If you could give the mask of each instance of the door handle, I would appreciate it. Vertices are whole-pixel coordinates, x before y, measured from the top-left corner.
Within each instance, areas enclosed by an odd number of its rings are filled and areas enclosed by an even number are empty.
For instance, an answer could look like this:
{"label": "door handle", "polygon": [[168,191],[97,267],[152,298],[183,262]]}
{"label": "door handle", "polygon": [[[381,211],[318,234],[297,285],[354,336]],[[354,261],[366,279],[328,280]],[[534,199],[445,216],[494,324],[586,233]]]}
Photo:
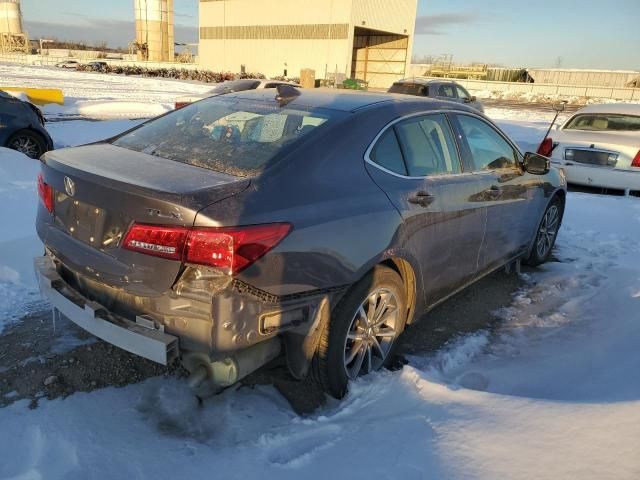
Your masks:
{"label": "door handle", "polygon": [[500,196],[501,194],[501,188],[497,186],[493,185],[489,188],[488,192],[489,194],[492,198],[496,198]]}
{"label": "door handle", "polygon": [[408,198],[409,203],[415,204],[424,207],[428,207],[435,199],[435,197],[424,191],[421,191]]}

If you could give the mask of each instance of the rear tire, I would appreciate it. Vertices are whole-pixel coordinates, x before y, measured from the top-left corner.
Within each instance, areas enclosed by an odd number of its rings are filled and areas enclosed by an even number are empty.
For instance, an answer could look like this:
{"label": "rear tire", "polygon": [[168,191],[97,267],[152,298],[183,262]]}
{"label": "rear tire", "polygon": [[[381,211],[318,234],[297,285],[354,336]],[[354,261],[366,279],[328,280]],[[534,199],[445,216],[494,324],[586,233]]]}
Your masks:
{"label": "rear tire", "polygon": [[525,263],[531,266],[537,266],[546,262],[549,258],[553,249],[561,223],[564,205],[561,199],[556,196],[549,204],[536,231],[531,252]]}
{"label": "rear tire", "polygon": [[398,338],[404,329],[407,315],[407,302],[404,284],[400,276],[393,270],[385,266],[377,266],[368,274],[351,288],[334,309],[330,320],[322,333],[314,362],[314,373],[323,390],[335,398],[341,398],[346,394],[349,381],[359,376],[388,366],[393,358]]}
{"label": "rear tire", "polygon": [[33,159],[39,159],[42,154],[46,152],[47,146],[45,141],[42,136],[30,130],[25,129],[17,132],[12,135],[7,142],[6,147],[20,152]]}

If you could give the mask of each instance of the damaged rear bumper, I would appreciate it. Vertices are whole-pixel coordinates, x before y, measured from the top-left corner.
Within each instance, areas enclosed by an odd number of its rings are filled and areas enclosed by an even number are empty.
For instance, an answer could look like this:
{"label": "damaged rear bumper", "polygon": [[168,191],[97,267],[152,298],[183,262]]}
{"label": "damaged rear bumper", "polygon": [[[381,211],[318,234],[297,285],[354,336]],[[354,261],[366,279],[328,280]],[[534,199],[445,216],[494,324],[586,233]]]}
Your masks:
{"label": "damaged rear bumper", "polygon": [[48,256],[34,258],[34,268],[41,293],[51,304],[54,310],[60,313],[85,330],[99,338],[120,348],[166,366],[178,357],[179,351],[178,338],[164,332],[162,326],[158,327],[151,322],[144,318],[138,317],[136,322],[114,315],[100,304],[89,300],[70,288],[56,270],[54,262]]}

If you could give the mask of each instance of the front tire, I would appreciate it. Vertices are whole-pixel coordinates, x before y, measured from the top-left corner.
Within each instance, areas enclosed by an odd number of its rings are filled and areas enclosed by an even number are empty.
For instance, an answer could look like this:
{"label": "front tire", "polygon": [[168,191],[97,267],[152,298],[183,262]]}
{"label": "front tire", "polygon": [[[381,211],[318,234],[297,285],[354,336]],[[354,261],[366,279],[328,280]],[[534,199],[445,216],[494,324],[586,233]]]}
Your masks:
{"label": "front tire", "polygon": [[561,223],[563,212],[563,204],[560,198],[555,197],[547,207],[536,232],[531,252],[526,262],[529,266],[536,266],[546,262],[549,258],[553,249]]}
{"label": "front tire", "polygon": [[336,398],[341,398],[346,394],[349,381],[363,375],[387,366],[392,360],[398,338],[404,329],[407,315],[407,304],[405,288],[401,277],[393,270],[385,266],[377,266],[360,281],[351,288],[332,312],[332,316],[321,337],[315,361],[316,375],[324,391]]}

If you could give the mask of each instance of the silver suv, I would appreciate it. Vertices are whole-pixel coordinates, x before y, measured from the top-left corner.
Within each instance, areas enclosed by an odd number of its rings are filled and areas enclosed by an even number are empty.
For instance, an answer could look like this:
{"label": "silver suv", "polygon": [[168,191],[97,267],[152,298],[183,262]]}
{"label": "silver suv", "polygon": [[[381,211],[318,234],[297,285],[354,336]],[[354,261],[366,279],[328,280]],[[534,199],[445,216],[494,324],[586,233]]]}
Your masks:
{"label": "silver suv", "polygon": [[477,100],[475,96],[471,96],[467,90],[455,81],[447,80],[433,80],[416,78],[404,79],[394,83],[387,92],[419,96],[423,96],[463,103],[483,113],[484,109],[481,103]]}

